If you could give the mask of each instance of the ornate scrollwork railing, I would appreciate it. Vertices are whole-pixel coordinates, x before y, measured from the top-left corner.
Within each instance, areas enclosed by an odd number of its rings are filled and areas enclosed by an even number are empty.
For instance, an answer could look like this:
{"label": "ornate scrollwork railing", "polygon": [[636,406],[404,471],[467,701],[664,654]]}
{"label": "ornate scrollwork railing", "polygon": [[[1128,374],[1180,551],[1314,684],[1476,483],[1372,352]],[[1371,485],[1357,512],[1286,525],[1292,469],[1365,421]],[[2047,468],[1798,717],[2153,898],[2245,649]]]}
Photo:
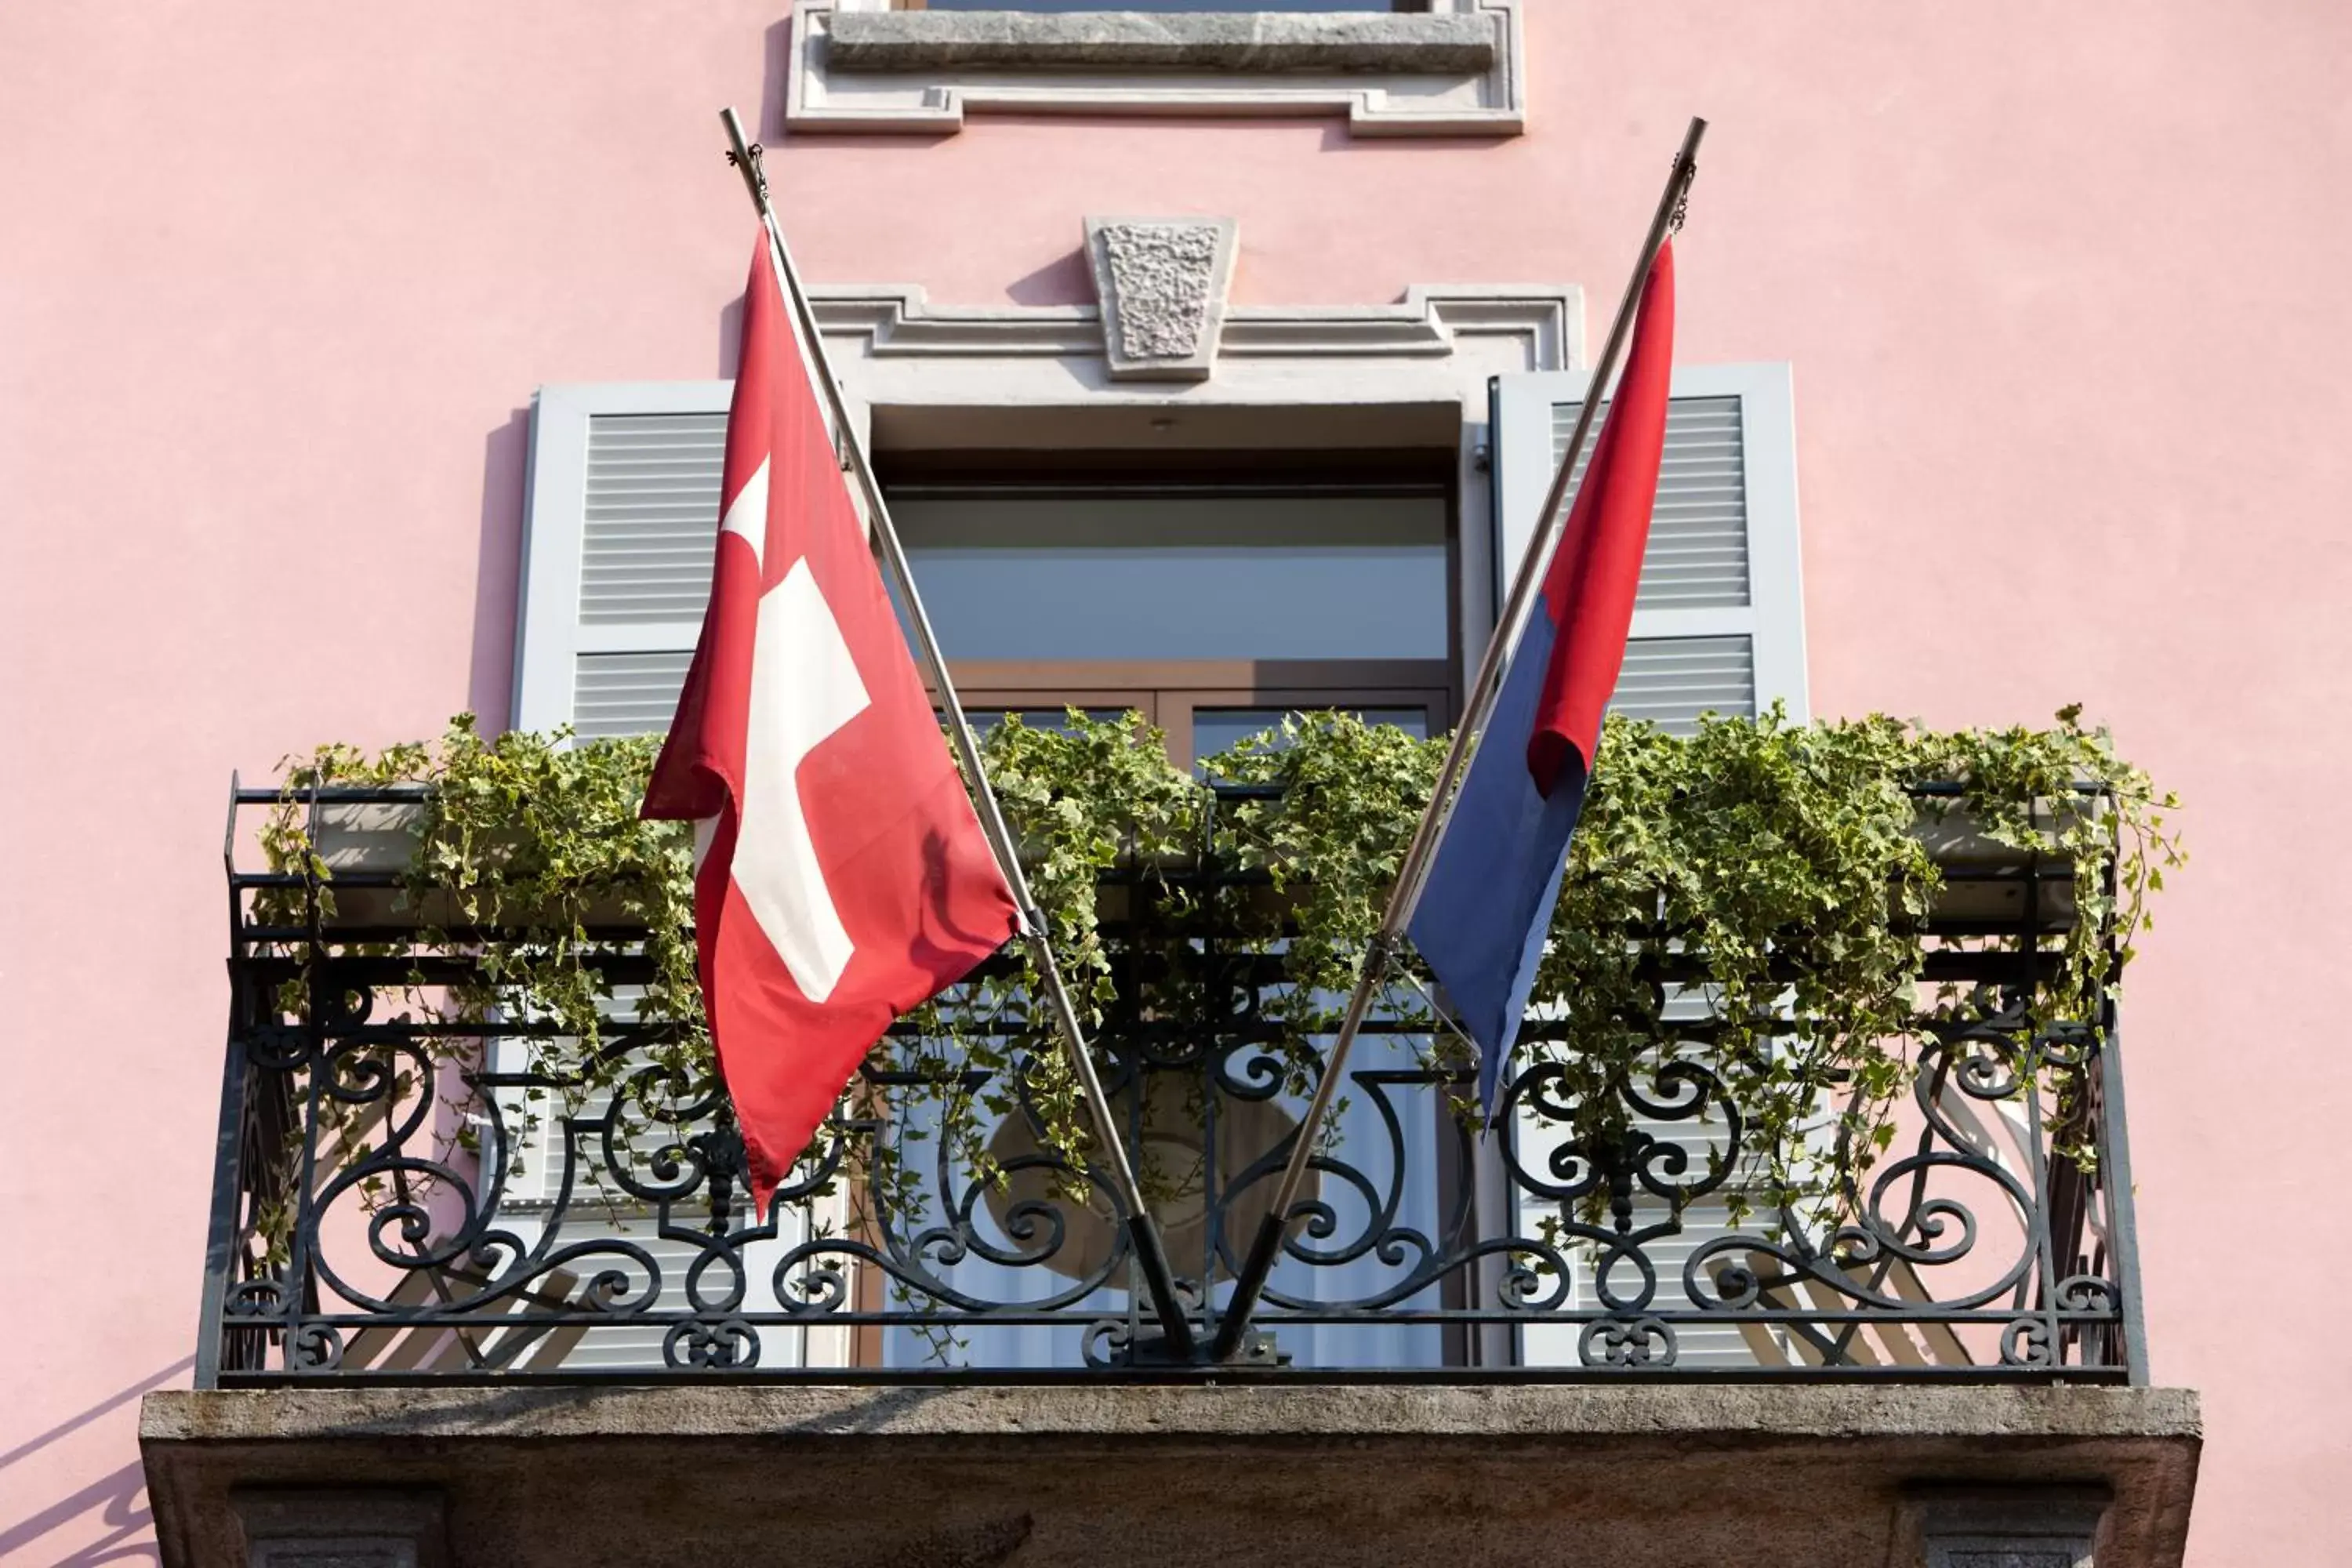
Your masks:
{"label": "ornate scrollwork railing", "polygon": [[[767,1217],[750,1212],[741,1148],[722,1095],[670,1060],[628,1003],[645,961],[607,931],[588,961],[612,988],[597,1072],[551,1070],[529,1019],[454,1024],[431,1003],[472,961],[383,917],[391,877],[346,876],[342,910],[267,923],[298,880],[238,868],[231,855],[233,997],[200,1378],[224,1384],[330,1379],[961,1376],[1134,1367],[1151,1327],[1108,1192],[1052,1144],[1025,1019],[995,998],[1005,1066],[984,1067],[908,1047],[878,1052]],[[1356,1064],[1258,1318],[1265,1373],[1538,1377],[1679,1376],[2129,1379],[2141,1366],[2115,1018],[2032,1019],[2016,1001],[2065,867],[2011,867],[2012,916],[1946,922],[1930,954],[1932,978],[1975,999],[1919,1024],[1915,1080],[1886,1150],[1844,1147],[1832,1115],[1805,1155],[1831,1173],[1821,1205],[1753,1207],[1751,1129],[1708,1059],[1704,1016],[1664,1026],[1645,1068],[1618,1079],[1608,1134],[1582,1136],[1568,1077],[1538,1054],[1520,1064],[1485,1132],[1456,1113],[1468,1079],[1401,1020],[1378,1026]],[[1156,900],[1138,879],[1105,931],[1125,984],[1097,1043],[1192,1311],[1208,1324],[1257,1225],[1319,1063],[1268,1018],[1284,984],[1278,946],[1202,923],[1214,900]],[[342,791],[320,801],[396,805],[400,791]]]}

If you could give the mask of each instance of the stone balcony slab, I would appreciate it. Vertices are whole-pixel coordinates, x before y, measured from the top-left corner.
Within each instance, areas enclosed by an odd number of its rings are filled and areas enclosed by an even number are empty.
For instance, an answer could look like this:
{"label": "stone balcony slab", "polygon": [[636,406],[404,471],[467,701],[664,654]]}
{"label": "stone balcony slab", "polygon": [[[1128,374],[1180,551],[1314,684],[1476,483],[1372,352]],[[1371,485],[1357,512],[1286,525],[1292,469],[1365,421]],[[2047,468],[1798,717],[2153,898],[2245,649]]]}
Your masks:
{"label": "stone balcony slab", "polygon": [[2188,1391],[2094,1386],[1609,1384],[1323,1384],[1244,1379],[1212,1384],[498,1386],[260,1389],[153,1394],[142,1407],[142,1449],[167,1564],[246,1562],[233,1496],[376,1487],[399,1499],[440,1495],[454,1563],[635,1563],[671,1560],[688,1544],[698,1559],[793,1562],[796,1568],[1003,1563],[1042,1568],[1152,1561],[1339,1564],[1429,1562],[1683,1568],[1695,1562],[1801,1562],[1812,1568],[1887,1568],[1916,1537],[1919,1489],[2049,1489],[2069,1507],[2104,1497],[2098,1563],[2168,1565],[2180,1561],[2201,1437],[2196,1396]]}

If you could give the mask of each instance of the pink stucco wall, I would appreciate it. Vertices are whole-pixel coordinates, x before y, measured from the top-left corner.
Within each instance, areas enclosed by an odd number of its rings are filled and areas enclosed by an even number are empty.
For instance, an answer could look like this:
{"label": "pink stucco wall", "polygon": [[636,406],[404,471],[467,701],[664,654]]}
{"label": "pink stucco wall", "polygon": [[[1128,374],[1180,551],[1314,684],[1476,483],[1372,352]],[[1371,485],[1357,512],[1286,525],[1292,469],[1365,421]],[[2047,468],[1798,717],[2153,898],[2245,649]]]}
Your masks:
{"label": "pink stucco wall", "polygon": [[[2196,864],[2168,896],[2127,998],[2134,1145],[2156,1373],[2204,1390],[2210,1435],[2190,1554],[2200,1568],[2327,1563],[2343,1549],[2324,1518],[2351,1462],[2352,1364],[2334,1333],[2352,1273],[2342,1234],[2352,1061],[2332,1037],[2332,981],[2352,942],[2331,780],[2352,758],[2335,710],[2352,656],[2345,372],[2352,9],[2287,0],[1990,0],[1969,7],[1530,0],[1534,131],[1504,144],[1353,142],[1338,125],[977,121],[962,136],[793,143],[777,171],[804,263],[817,280],[921,281],[946,302],[1045,301],[1076,287],[1068,258],[1086,211],[1196,209],[1240,217],[1246,301],[1378,302],[1414,282],[1564,280],[1609,294],[1685,114],[1715,120],[1682,263],[1682,357],[1795,363],[1813,697],[1823,713],[1884,708],[1948,724],[2035,720],[2079,697],[2189,801]],[[145,1553],[135,1394],[188,1377],[225,1002],[217,833],[226,776],[331,736],[372,744],[426,731],[462,705],[499,717],[508,682],[525,405],[541,381],[710,376],[748,237],[740,189],[717,159],[716,105],[775,106],[782,0],[392,5],[95,0],[0,8],[0,812],[7,837],[0,947],[8,1000],[0,1118],[1,1561],[96,1563]]]}

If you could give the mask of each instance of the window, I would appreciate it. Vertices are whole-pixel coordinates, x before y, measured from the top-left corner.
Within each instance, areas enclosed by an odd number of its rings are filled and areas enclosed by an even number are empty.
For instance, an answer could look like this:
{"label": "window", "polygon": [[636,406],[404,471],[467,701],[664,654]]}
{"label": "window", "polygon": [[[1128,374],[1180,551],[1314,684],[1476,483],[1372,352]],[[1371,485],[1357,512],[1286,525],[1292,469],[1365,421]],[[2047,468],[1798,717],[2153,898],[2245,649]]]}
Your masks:
{"label": "window", "polygon": [[[918,456],[882,454],[877,461],[926,603],[966,706],[976,712],[1138,710],[1167,731],[1172,755],[1186,763],[1218,748],[1241,724],[1297,708],[1349,708],[1443,731],[1454,703],[1453,452],[1391,456],[1370,469],[1361,457],[1177,472],[1098,454],[1085,466],[981,471]],[[710,571],[728,389],[727,383],[543,388],[538,405],[514,723],[531,730],[569,722],[583,736],[652,732],[667,726],[697,637]]]}
{"label": "window", "polygon": [[[1453,454],[1431,452],[1368,469],[1362,458],[1290,460],[1280,467],[1173,472],[1107,457],[1086,470],[959,467],[933,457],[882,454],[882,474],[966,701],[978,710],[1141,709],[1168,730],[1180,756],[1232,728],[1236,711],[1312,705],[1423,712],[1441,730],[1453,713]],[[708,582],[729,385],[726,382],[545,387],[537,405],[515,712],[519,728],[574,724],[583,735],[646,732],[666,725],[697,636]],[[1783,364],[1678,370],[1659,501],[1619,705],[1678,728],[1705,710],[1748,713],[1775,700],[1807,717],[1790,395]],[[1494,397],[1496,561],[1517,562],[1584,388],[1580,374],[1538,374],[1499,377]],[[1349,595],[1323,589],[1344,574]]]}
{"label": "window", "polygon": [[[881,452],[877,463],[965,702],[977,721],[1019,710],[1028,722],[1058,723],[1066,704],[1101,716],[1139,709],[1167,731],[1174,759],[1192,764],[1297,708],[1339,708],[1437,733],[1451,724],[1465,635],[1451,611],[1459,595],[1458,451],[1211,460],[1172,469],[1165,457]],[[729,384],[712,382],[545,387],[535,410],[515,723],[530,729],[573,721],[584,735],[645,732],[667,725],[698,633],[709,576]],[[1806,715],[1790,392],[1785,365],[1681,369],[1669,414],[1666,458],[1619,706],[1680,728],[1707,709],[1746,714],[1776,699]],[[1581,374],[1506,375],[1494,384],[1492,441],[1496,560],[1517,563],[1585,388]],[[1434,1364],[1446,1353],[1437,1330],[1422,1324],[1377,1347],[1338,1329],[1286,1330],[1285,1347],[1308,1364]],[[1435,1170],[1443,1115],[1433,1098],[1391,1105],[1416,1169]],[[1368,1258],[1358,1275],[1312,1269],[1276,1287],[1307,1293],[1379,1290],[1388,1281]],[[1480,1356],[1573,1365],[1576,1347],[1545,1331],[1510,1346],[1479,1342]],[[1039,1332],[1036,1342],[993,1340],[974,1360],[1066,1365],[1070,1347]],[[1684,1341],[1691,1364],[1739,1365],[1754,1353],[1730,1332]],[[1356,1062],[1360,1072],[1410,1067],[1407,1039],[1384,1036]],[[1430,1228],[1441,1211],[1435,1191],[1416,1191],[1399,1223]],[[1368,1101],[1341,1130],[1364,1147],[1387,1135]],[[1692,1246],[1720,1232],[1720,1206],[1685,1216]],[[1644,1129],[1703,1151],[1708,1131],[1687,1122]]]}
{"label": "window", "polygon": [[968,11],[1013,11],[1038,13],[1129,11],[1150,13],[1272,12],[1333,13],[1366,13],[1417,12],[1429,10],[1428,0],[898,0],[898,10]]}
{"label": "window", "polygon": [[1363,134],[1515,135],[1524,127],[1521,0],[801,0],[793,8],[785,116],[793,129],[954,132],[971,110],[1166,115],[1342,114]]}
{"label": "window", "polygon": [[1452,703],[1451,453],[1364,468],[1362,459],[1295,462],[1253,473],[1154,470],[1151,460],[1092,456],[1086,473],[1045,468],[1023,475],[959,473],[919,458],[881,458],[881,474],[927,607],[967,705],[975,710],[1138,710],[1165,731],[1175,760],[1192,763],[1298,709],[1346,708],[1433,731],[1444,729]]}

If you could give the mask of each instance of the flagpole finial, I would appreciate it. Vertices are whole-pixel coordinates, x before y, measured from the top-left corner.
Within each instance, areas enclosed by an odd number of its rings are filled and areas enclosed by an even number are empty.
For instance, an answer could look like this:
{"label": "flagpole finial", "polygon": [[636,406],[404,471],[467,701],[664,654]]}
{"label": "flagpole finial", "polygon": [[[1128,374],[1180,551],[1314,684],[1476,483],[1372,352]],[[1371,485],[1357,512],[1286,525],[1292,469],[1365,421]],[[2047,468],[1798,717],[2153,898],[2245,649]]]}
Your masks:
{"label": "flagpole finial", "polygon": [[763,163],[764,146],[758,142],[751,142],[740,155],[731,148],[724,154],[730,166],[743,169],[748,162],[748,180],[753,186],[758,199],[764,205],[769,199],[769,188]]}
{"label": "flagpole finial", "polygon": [[740,117],[731,106],[719,111],[729,142],[727,161],[742,177],[748,192],[765,220],[770,213],[770,189],[764,168],[764,146],[748,138]]}

